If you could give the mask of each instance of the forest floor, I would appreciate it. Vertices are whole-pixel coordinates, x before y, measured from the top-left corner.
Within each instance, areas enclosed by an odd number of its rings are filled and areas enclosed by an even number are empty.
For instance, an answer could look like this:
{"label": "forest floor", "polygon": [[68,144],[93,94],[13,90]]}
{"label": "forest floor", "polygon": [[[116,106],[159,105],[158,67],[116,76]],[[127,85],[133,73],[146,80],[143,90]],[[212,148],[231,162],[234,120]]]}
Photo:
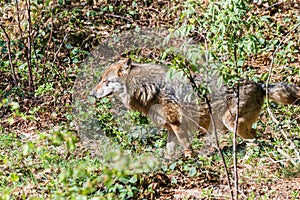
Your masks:
{"label": "forest floor", "polygon": [[[172,161],[166,161],[160,169],[151,171],[134,173],[120,170],[110,169],[98,160],[92,149],[88,148],[78,135],[72,120],[72,90],[76,77],[76,73],[79,66],[74,60],[83,58],[84,56],[73,57],[72,64],[63,64],[71,54],[66,44],[65,51],[60,53],[61,60],[56,60],[62,73],[55,73],[47,77],[56,85],[37,98],[31,98],[24,96],[13,94],[12,77],[8,70],[0,74],[0,79],[4,81],[1,86],[0,118],[0,199],[50,199],[57,198],[80,199],[96,197],[100,199],[128,198],[137,199],[231,199],[223,164],[216,150],[209,156],[198,155],[192,159],[179,158]],[[244,142],[239,138],[238,157],[239,199],[300,199],[300,169],[299,165],[300,133],[300,108],[295,106],[279,106],[271,103],[272,110],[280,124],[276,124],[270,118],[265,105],[257,124],[258,138],[253,142]],[[120,5],[120,1],[110,1],[116,4],[99,1],[99,5],[84,5],[81,0],[76,3],[55,8],[57,17],[53,22],[55,26],[53,32],[64,43],[64,36],[69,36],[70,46],[79,46],[85,51],[91,51],[99,45],[113,33],[127,30],[127,23],[134,22],[141,26],[154,27],[171,27],[176,23],[184,6],[176,1],[154,1],[147,4],[137,5],[131,1],[127,0],[123,2],[131,8],[130,12]],[[253,6],[253,12],[263,17],[267,16],[271,24],[279,29],[286,29],[285,35],[289,34],[289,20],[299,16],[300,4],[295,0],[276,4],[265,3],[260,6]],[[275,65],[272,70],[272,82],[284,81],[300,85],[300,43],[298,26],[298,31],[290,33],[289,41],[298,52],[294,53],[286,60],[287,64]],[[270,64],[272,60],[272,51],[267,51],[248,59],[245,66],[255,70],[256,76],[264,81],[266,75],[270,70]],[[229,170],[230,177],[233,177],[232,144],[231,138],[233,134],[229,133],[221,137],[221,145]],[[148,139],[163,150],[166,137],[161,130],[158,135]],[[91,10],[96,10],[100,15],[95,17],[93,27],[87,19],[77,22],[78,16],[86,16]],[[116,140],[121,141],[131,149],[145,148],[131,140],[125,141],[116,136]],[[271,27],[266,27],[266,40],[272,39],[276,36]],[[64,9],[73,14],[70,18],[59,13],[64,13]],[[110,11],[111,6],[115,6],[115,10]],[[42,20],[49,21],[50,17]],[[200,138],[200,145],[204,142]],[[168,12],[169,7],[172,11]]]}

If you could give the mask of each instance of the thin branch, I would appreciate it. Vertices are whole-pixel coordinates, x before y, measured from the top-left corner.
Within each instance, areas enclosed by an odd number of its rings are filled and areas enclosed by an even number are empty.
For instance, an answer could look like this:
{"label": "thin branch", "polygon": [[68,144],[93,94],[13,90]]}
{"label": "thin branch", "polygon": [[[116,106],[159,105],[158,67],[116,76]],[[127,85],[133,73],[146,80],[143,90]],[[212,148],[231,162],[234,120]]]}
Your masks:
{"label": "thin branch", "polygon": [[[16,4],[17,14],[18,26],[20,33],[21,39],[23,39],[23,31],[21,27],[20,12],[19,7],[18,0],[16,0]],[[25,44],[23,40],[22,41],[22,42],[24,45],[25,47]]]}
{"label": "thin branch", "polygon": [[187,73],[187,70],[183,70],[183,71],[189,80],[192,86],[198,97],[198,98],[202,99],[204,98],[207,105],[208,105],[208,109],[209,111],[212,124],[213,130],[215,136],[216,144],[217,148],[222,160],[224,167],[230,192],[231,199],[233,199],[232,189],[231,186],[230,181],[227,164],[226,163],[222,150],[221,150],[218,138],[217,131],[215,123],[213,116],[212,109],[209,99],[207,95],[202,96],[193,77],[190,73],[190,72],[188,69],[189,73]]}
{"label": "thin branch", "polygon": [[14,66],[12,60],[11,53],[11,49],[10,42],[11,44],[10,38],[5,29],[2,25],[1,23],[0,26],[4,34],[5,34],[7,45],[8,50],[9,62],[11,68],[14,84],[16,86],[18,86],[18,80],[16,75]]}
{"label": "thin branch", "polygon": [[45,70],[46,61],[47,61],[49,53],[48,55],[48,53],[50,46],[51,41],[53,33],[53,18],[51,15],[51,28],[49,38],[47,43],[47,47],[45,53],[46,54],[44,58],[43,64],[42,75],[42,79],[44,78]]}
{"label": "thin branch", "polygon": [[[285,35],[277,46],[275,50],[272,55],[272,58],[269,69],[269,73],[266,82],[266,101],[267,109],[268,113],[272,120],[276,125],[277,125],[281,124],[279,122],[274,115],[270,108],[269,103],[269,94],[268,90],[271,77],[273,71],[273,67],[276,54],[283,43],[289,35],[297,29],[300,25],[300,23],[299,23]],[[294,149],[296,153],[298,158],[300,158],[300,154],[297,148],[297,147],[293,141],[289,139],[287,135],[284,130],[281,129],[280,131],[285,138],[290,144],[293,149]]]}
{"label": "thin branch", "polygon": [[[28,51],[28,49],[23,39],[23,31],[21,27],[20,12],[19,7],[18,0],[16,0],[17,17],[18,23],[18,27],[20,32],[21,40],[20,40],[23,44],[24,48],[25,47],[27,53]],[[31,38],[32,34],[32,22],[30,12],[31,12],[30,7],[30,0],[29,3],[29,7],[27,2],[26,0],[26,6],[28,13],[28,17],[29,31],[28,31]],[[31,40],[34,54],[35,54],[36,59],[37,59],[37,55],[35,47],[34,40]],[[35,63],[36,67],[36,72],[37,70],[37,66]]]}
{"label": "thin branch", "polygon": [[237,131],[238,127],[239,111],[239,100],[240,102],[239,94],[240,92],[239,83],[237,84],[236,99],[236,109],[235,122],[234,129],[233,146],[233,151],[234,169],[234,196],[236,200],[238,200],[238,179],[237,162],[236,148],[237,144]]}
{"label": "thin branch", "polygon": [[280,2],[275,3],[269,6],[262,11],[265,11],[275,6],[285,3],[288,3],[284,1],[280,1]]}
{"label": "thin branch", "polygon": [[[23,51],[26,56],[26,57],[28,61],[28,55],[27,57],[28,53],[27,54],[28,50],[28,47],[25,42],[25,41],[22,28],[21,27],[21,23],[20,12],[18,0],[16,0],[16,8],[17,12],[15,13],[17,13],[18,27],[20,33],[20,37],[19,41],[23,44],[24,48],[24,50]],[[28,62],[27,60],[27,64],[28,66]]]}
{"label": "thin branch", "polygon": [[270,81],[273,70],[274,60],[277,52],[282,45],[282,44],[285,40],[293,31],[297,29],[300,24],[300,23],[298,24],[286,34],[277,46],[275,50],[272,55],[272,58],[269,69],[269,73],[266,81],[266,92],[267,106],[268,104],[268,99],[269,101],[268,94],[268,88]]}
{"label": "thin branch", "polygon": [[109,13],[105,14],[105,16],[107,16],[117,18],[123,19],[128,21],[132,23],[134,22],[133,19],[121,16],[113,14],[107,14]]}
{"label": "thin branch", "polygon": [[32,74],[31,57],[32,42],[31,41],[31,17],[30,12],[31,14],[30,5],[30,0],[26,0],[26,4],[28,16],[28,24],[29,22],[28,30],[28,34],[27,39],[28,39],[27,58],[28,71],[29,87],[29,91],[32,92],[34,91],[33,77]]}
{"label": "thin branch", "polygon": [[[229,188],[230,194],[231,199],[233,200],[234,198],[232,191],[231,183],[230,178],[228,171],[228,169],[223,153],[220,147],[217,133],[216,128],[215,122],[213,118],[213,115],[212,110],[210,104],[208,104],[209,108],[209,110],[212,120],[213,129],[217,146],[218,150],[219,153],[222,159],[222,160],[224,167],[227,180],[228,184],[227,182]],[[209,61],[209,54],[207,41],[207,37],[201,36],[204,38],[205,48],[205,58],[207,64]],[[208,68],[208,63],[206,68],[207,70]]]}
{"label": "thin branch", "polygon": [[[240,100],[239,95],[240,93],[239,82],[237,83],[236,100],[236,108],[235,121],[234,128],[233,147],[233,151],[234,169],[234,196],[235,200],[238,200],[238,179],[237,162],[236,148],[237,142],[237,132],[238,128],[239,110],[239,102]],[[236,73],[238,76],[238,72],[237,55],[237,48],[238,48],[236,43],[234,43],[234,60]],[[236,38],[236,32],[234,32],[234,38]]]}
{"label": "thin branch", "polygon": [[66,39],[70,31],[70,28],[65,35],[62,42],[61,43],[58,49],[57,50],[54,55],[54,59],[52,63],[52,67],[53,67],[57,57],[57,55],[59,52],[61,48],[64,43],[64,42]]}
{"label": "thin branch", "polygon": [[[281,149],[279,148],[277,148],[277,151],[284,156],[295,166],[299,166],[300,165],[296,163],[298,162],[295,162],[293,158],[287,153]],[[300,159],[299,157],[298,159]]]}

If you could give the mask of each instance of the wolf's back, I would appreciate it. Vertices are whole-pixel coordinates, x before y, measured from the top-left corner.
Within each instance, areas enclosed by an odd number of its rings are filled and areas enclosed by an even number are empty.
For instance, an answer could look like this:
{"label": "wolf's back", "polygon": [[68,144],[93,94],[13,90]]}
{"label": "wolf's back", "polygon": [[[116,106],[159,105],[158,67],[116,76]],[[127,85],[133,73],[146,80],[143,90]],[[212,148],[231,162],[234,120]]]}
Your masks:
{"label": "wolf's back", "polygon": [[268,98],[275,102],[283,105],[290,104],[296,105],[300,105],[300,87],[296,85],[292,84],[289,84],[281,82],[279,83],[270,84],[267,89],[265,84],[260,85],[262,86],[262,87],[265,91],[268,90]]}

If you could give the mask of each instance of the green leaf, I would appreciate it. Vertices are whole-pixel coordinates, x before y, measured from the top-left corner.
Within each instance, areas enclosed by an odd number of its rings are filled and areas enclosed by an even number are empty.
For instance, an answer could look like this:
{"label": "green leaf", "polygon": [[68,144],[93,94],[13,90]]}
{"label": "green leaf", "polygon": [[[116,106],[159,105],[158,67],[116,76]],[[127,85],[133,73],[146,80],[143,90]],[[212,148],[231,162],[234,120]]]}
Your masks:
{"label": "green leaf", "polygon": [[177,184],[177,179],[173,176],[171,179],[171,183],[173,184]]}
{"label": "green leaf", "polygon": [[172,163],[169,167],[170,170],[174,170],[175,169],[177,164],[176,163]]}
{"label": "green leaf", "polygon": [[10,180],[13,182],[17,182],[19,180],[19,176],[17,174],[13,173],[10,175]]}
{"label": "green leaf", "polygon": [[129,182],[132,183],[136,183],[137,181],[137,176],[135,175],[129,179]]}
{"label": "green leaf", "polygon": [[191,176],[195,176],[197,174],[197,170],[196,167],[191,167],[189,171],[189,175]]}
{"label": "green leaf", "polygon": [[65,44],[65,47],[68,49],[72,49],[73,47],[70,43],[66,43],[68,44]]}
{"label": "green leaf", "polygon": [[7,120],[10,125],[11,125],[15,122],[13,117],[9,117]]}
{"label": "green leaf", "polygon": [[16,110],[20,108],[20,106],[18,102],[12,102],[10,104],[11,106],[11,110]]}

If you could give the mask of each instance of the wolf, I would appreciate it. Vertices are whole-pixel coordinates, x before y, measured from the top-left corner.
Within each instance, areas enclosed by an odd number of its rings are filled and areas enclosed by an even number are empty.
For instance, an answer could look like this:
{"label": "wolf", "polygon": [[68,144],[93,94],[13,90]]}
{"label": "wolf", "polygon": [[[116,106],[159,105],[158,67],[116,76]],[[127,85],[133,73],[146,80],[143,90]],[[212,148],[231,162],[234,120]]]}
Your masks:
{"label": "wolf", "polygon": [[[168,132],[167,143],[166,147],[168,156],[173,157],[178,141],[183,148],[185,157],[192,157],[193,151],[188,134],[189,131],[196,130],[200,128],[206,132],[212,131],[214,127],[220,130],[225,130],[234,131],[237,109],[235,94],[230,87],[225,86],[213,90],[209,95],[210,110],[206,102],[197,102],[195,97],[192,101],[187,101],[185,97],[190,93],[193,93],[193,88],[189,85],[182,86],[183,83],[177,80],[173,81],[169,78],[167,78],[168,68],[164,66],[155,64],[145,64],[133,63],[130,59],[126,58],[108,66],[103,72],[99,83],[91,90],[90,95],[99,99],[105,97],[112,95],[116,96],[127,108],[134,111],[138,111],[149,117],[155,123],[159,126],[165,128]],[[253,139],[256,135],[256,131],[251,127],[258,119],[267,91],[269,99],[283,105],[289,104],[300,105],[300,87],[294,84],[280,83],[269,84],[268,88],[263,84],[259,84],[249,81],[245,81],[241,83],[239,95],[238,117],[237,134],[245,139]]]}

